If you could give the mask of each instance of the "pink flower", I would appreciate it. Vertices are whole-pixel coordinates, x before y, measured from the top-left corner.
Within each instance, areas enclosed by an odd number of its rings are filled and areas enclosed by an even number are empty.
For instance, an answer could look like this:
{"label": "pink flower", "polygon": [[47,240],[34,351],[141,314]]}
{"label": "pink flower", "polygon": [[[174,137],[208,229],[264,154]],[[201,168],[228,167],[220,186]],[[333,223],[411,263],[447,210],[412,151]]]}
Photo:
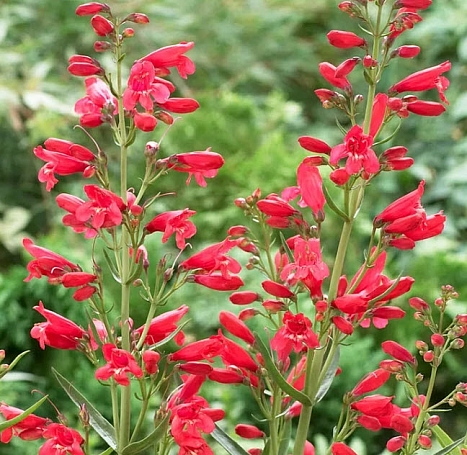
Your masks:
{"label": "pink flower", "polygon": [[118,101],[112,94],[106,83],[99,79],[94,77],[90,77],[85,80],[86,90],[86,96],[77,101],[75,105],[75,111],[80,117],[80,124],[85,127],[96,127],[110,120],[110,117],[116,114],[118,107]]}
{"label": "pink flower", "polygon": [[206,183],[205,178],[212,178],[216,176],[220,167],[224,164],[224,160],[221,155],[214,152],[213,153],[209,147],[206,151],[198,152],[192,152],[173,155],[167,158],[159,160],[157,164],[158,167],[166,166],[170,169],[180,172],[187,172],[189,175],[186,183],[189,184],[193,175],[199,186],[205,187]]}
{"label": "pink flower", "polygon": [[122,349],[118,349],[115,345],[108,343],[103,345],[102,349],[104,357],[107,362],[105,366],[98,368],[95,373],[96,379],[104,381],[110,379],[111,377],[119,384],[123,386],[128,386],[130,383],[129,375],[133,375],[137,378],[141,378],[143,376],[143,372],[133,356],[128,352]]}
{"label": "pink flower", "polygon": [[86,331],[70,320],[54,312],[44,308],[42,301],[40,301],[38,306],[32,307],[37,311],[48,321],[46,322],[36,323],[31,330],[31,337],[38,340],[40,345],[41,349],[45,349],[45,345],[59,349],[70,349],[74,350],[78,348],[80,343],[84,342],[84,338],[87,333]]}
{"label": "pink flower", "polygon": [[156,70],[156,75],[166,75],[170,73],[169,68],[176,67],[181,77],[185,78],[195,72],[195,64],[188,58],[184,54],[195,46],[193,42],[183,42],[179,44],[164,47],[152,52],[139,60],[140,61],[150,61]]}
{"label": "pink flower", "polygon": [[157,231],[164,232],[162,239],[162,243],[166,243],[171,235],[175,233],[177,247],[182,250],[185,248],[186,244],[185,240],[194,236],[196,232],[196,226],[187,219],[197,213],[196,212],[187,208],[182,210],[170,211],[162,213],[153,218],[145,227],[145,229],[149,234]]}
{"label": "pink flower", "polygon": [[46,182],[46,190],[50,191],[58,181],[54,174],[63,175],[70,175],[76,173],[80,173],[86,178],[93,176],[95,169],[93,162],[96,158],[90,150],[78,144],[74,144],[69,141],[52,138],[48,138],[44,144],[45,148],[38,146],[34,149],[34,155],[47,163],[40,169],[38,176],[39,182]]}
{"label": "pink flower", "polygon": [[354,125],[348,132],[344,139],[344,143],[336,146],[332,150],[330,154],[330,163],[336,166],[340,159],[347,158],[345,168],[348,174],[359,174],[362,170],[369,174],[373,174],[379,171],[379,162],[375,153],[371,147],[373,143],[373,137],[363,134],[363,129],[358,125]]}
{"label": "pink flower", "polygon": [[38,455],[84,455],[84,452],[81,447],[84,441],[81,435],[76,430],[69,428],[62,424],[52,423],[47,427],[43,433],[43,437],[47,439],[46,443],[39,449]]}
{"label": "pink flower", "polygon": [[320,346],[317,335],[312,330],[311,325],[311,321],[301,313],[295,315],[288,311],[283,315],[283,324],[271,340],[271,348],[276,351],[277,351],[279,360],[285,361],[293,349],[296,353],[309,349],[314,349]]}

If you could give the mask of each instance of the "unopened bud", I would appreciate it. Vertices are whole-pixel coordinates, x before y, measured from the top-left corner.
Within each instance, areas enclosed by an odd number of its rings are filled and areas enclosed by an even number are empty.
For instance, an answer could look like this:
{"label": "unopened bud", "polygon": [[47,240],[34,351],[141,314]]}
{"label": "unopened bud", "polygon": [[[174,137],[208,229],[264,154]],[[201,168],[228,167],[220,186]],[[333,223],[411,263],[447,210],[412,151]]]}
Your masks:
{"label": "unopened bud", "polygon": [[89,413],[87,410],[86,404],[84,403],[79,406],[80,410],[79,411],[79,418],[84,428],[89,427],[90,424],[89,423],[90,420]]}
{"label": "unopened bud", "polygon": [[5,358],[5,350],[1,349],[3,350],[0,350],[0,362],[2,362]]}
{"label": "unopened bud", "polygon": [[432,427],[437,426],[440,422],[440,417],[437,415],[431,415],[427,421],[427,425],[428,427]]}
{"label": "unopened bud", "polygon": [[435,356],[433,351],[431,350],[427,351],[423,354],[423,360],[428,363],[432,362],[434,360]]}
{"label": "unopened bud", "polygon": [[95,51],[99,53],[105,52],[106,51],[112,48],[112,44],[110,42],[104,41],[96,41],[93,46]]}
{"label": "unopened bud", "polygon": [[443,335],[439,334],[440,333],[436,333],[431,336],[431,341],[432,345],[436,347],[440,347],[444,345],[444,340],[445,342]]}
{"label": "unopened bud", "polygon": [[428,436],[424,435],[420,435],[418,439],[418,442],[422,449],[430,449],[432,445],[431,439]]}
{"label": "unopened bud", "polygon": [[453,340],[450,346],[451,349],[461,349],[464,347],[465,343],[463,339],[459,338],[454,340]]}
{"label": "unopened bud", "polygon": [[174,268],[170,268],[165,271],[163,276],[164,282],[168,282],[172,278],[174,270],[172,269]]}
{"label": "unopened bud", "polygon": [[145,151],[144,153],[146,157],[154,157],[157,153],[158,152],[160,147],[158,142],[152,141],[148,141],[150,142],[147,142],[145,147]]}
{"label": "unopened bud", "polygon": [[149,23],[149,19],[148,16],[142,13],[133,13],[129,15],[122,21],[125,22],[133,22],[139,24],[144,24]]}
{"label": "unopened bud", "polygon": [[121,33],[122,38],[129,38],[133,37],[135,33],[134,29],[130,28],[127,28],[123,30],[122,35]]}
{"label": "unopened bud", "polygon": [[139,287],[143,285],[143,281],[141,279],[137,279],[133,281],[133,286],[135,287]]}

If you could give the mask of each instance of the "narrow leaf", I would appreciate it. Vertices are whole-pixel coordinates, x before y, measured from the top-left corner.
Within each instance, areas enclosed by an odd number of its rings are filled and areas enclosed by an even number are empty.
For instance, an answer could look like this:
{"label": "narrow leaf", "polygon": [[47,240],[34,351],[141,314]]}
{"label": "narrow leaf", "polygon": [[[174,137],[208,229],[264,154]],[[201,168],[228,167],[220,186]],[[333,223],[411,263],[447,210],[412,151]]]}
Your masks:
{"label": "narrow leaf", "polygon": [[346,221],[350,221],[348,215],[339,208],[335,203],[325,185],[323,184],[322,186],[324,195],[326,200],[326,201],[331,209],[339,216]]}
{"label": "narrow leaf", "polygon": [[70,382],[53,368],[52,369],[53,373],[63,389],[74,403],[79,407],[80,407],[84,404],[88,413],[89,413],[90,423],[93,428],[112,449],[116,450],[117,446],[116,436],[114,427],[100,413]]}
{"label": "narrow leaf", "polygon": [[177,329],[168,336],[162,340],[152,345],[152,347],[157,348],[161,347],[162,346],[170,341],[191,321],[192,320],[188,320],[183,323],[179,325]]}
{"label": "narrow leaf", "polygon": [[114,448],[113,450],[110,446],[109,448],[105,450],[105,451],[98,455],[109,455],[113,453],[114,452]]}
{"label": "narrow leaf", "polygon": [[464,441],[464,437],[454,442],[446,432],[438,425],[437,425],[432,428],[432,430],[436,437],[439,443],[443,448],[442,450],[433,455],[446,455],[452,452],[455,455],[461,455],[460,449],[455,449]]}
{"label": "narrow leaf", "polygon": [[210,435],[231,455],[249,455],[240,445],[224,432],[221,428],[216,425],[216,427]]}
{"label": "narrow leaf", "polygon": [[340,346],[338,346],[331,361],[331,362],[320,383],[321,384],[319,388],[314,401],[317,403],[325,396],[331,385],[335,377],[335,375],[339,365],[340,353]]}
{"label": "narrow leaf", "polygon": [[286,240],[282,232],[279,232],[281,243],[282,247],[283,247],[286,254],[290,262],[294,262],[295,261],[293,253],[290,248],[286,241]]}
{"label": "narrow leaf", "polygon": [[139,453],[147,449],[157,443],[165,434],[167,430],[167,426],[169,419],[168,414],[151,433],[143,439],[139,441],[131,443],[122,450],[122,455],[131,455]]}
{"label": "narrow leaf", "polygon": [[263,357],[268,373],[271,377],[282,390],[290,396],[296,400],[307,406],[311,406],[312,403],[308,396],[296,389],[290,384],[289,384],[281,374],[276,367],[272,358],[271,357],[267,348],[263,342],[257,334],[255,334],[256,341],[255,345],[259,350]]}
{"label": "narrow leaf", "polygon": [[19,415],[14,418],[1,423],[0,424],[0,432],[13,426],[19,423],[31,414],[37,409],[47,400],[48,396],[47,394],[34,404],[28,408]]}
{"label": "narrow leaf", "polygon": [[106,250],[105,249],[103,250],[104,258],[114,279],[117,283],[121,284],[121,279],[119,273],[114,264],[112,260]]}

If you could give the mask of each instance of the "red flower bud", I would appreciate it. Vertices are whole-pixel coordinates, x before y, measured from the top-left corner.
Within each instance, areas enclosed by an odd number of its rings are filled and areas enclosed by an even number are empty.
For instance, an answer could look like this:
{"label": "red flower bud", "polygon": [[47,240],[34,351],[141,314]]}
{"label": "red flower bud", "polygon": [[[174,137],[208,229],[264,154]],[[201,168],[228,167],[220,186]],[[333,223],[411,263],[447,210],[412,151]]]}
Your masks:
{"label": "red flower bud", "polygon": [[397,56],[403,58],[413,58],[417,56],[420,52],[420,47],[415,45],[403,45],[393,51],[391,55],[394,57]]}
{"label": "red flower bud", "polygon": [[93,29],[98,36],[106,36],[113,32],[114,29],[114,25],[107,19],[100,15],[96,15],[91,18],[91,25]]}
{"label": "red flower bud", "polygon": [[251,291],[241,291],[231,294],[230,298],[229,299],[233,304],[238,305],[248,305],[259,299],[259,295],[255,292]]}
{"label": "red flower bud", "polygon": [[[307,136],[301,136],[298,140],[300,146],[307,150],[312,152],[317,153],[329,154],[332,149],[328,144],[321,140],[313,137]],[[333,94],[336,92],[332,92]]]}
{"label": "red flower bud", "polygon": [[407,362],[415,365],[415,358],[408,350],[398,343],[391,340],[389,340],[382,343],[382,347],[384,352],[394,358],[403,362]]}
{"label": "red flower bud", "polygon": [[239,424],[235,426],[235,433],[241,437],[243,438],[250,439],[261,438],[264,436],[264,432],[257,428],[256,426],[244,424]]}
{"label": "red flower bud", "polygon": [[108,5],[104,3],[93,2],[89,2],[78,6],[76,9],[75,13],[79,16],[92,15],[102,12],[102,13],[106,13],[110,12],[110,9]]}
{"label": "red flower bud", "polygon": [[406,439],[405,438],[401,436],[397,436],[392,438],[387,442],[386,447],[390,452],[396,452],[400,450],[405,444],[406,443]]}
{"label": "red flower bud", "polygon": [[352,391],[352,395],[357,396],[373,391],[377,389],[387,382],[391,375],[391,373],[384,369],[380,368],[376,370],[367,374],[355,387]]}
{"label": "red flower bud", "polygon": [[142,13],[132,13],[125,18],[123,22],[128,22],[126,21],[133,22],[139,24],[145,24],[149,23],[149,19],[148,16]]}
{"label": "red flower bud", "polygon": [[440,347],[444,345],[445,340],[443,336],[444,335],[438,334],[440,333],[436,333],[431,335],[431,341],[432,345],[436,347]]}
{"label": "red flower bud", "polygon": [[228,331],[235,336],[243,340],[249,344],[254,344],[255,338],[253,334],[243,321],[242,321],[234,314],[228,311],[221,311],[219,314],[219,320],[222,326]]}
{"label": "red flower bud", "polygon": [[275,297],[282,298],[290,298],[295,295],[291,290],[284,285],[270,280],[266,280],[261,283],[264,290],[271,295]]}
{"label": "red flower bud", "polygon": [[366,46],[366,41],[362,38],[352,32],[343,31],[337,30],[331,30],[327,35],[328,40],[330,44],[338,48],[344,48],[342,49],[357,47],[362,47]]}

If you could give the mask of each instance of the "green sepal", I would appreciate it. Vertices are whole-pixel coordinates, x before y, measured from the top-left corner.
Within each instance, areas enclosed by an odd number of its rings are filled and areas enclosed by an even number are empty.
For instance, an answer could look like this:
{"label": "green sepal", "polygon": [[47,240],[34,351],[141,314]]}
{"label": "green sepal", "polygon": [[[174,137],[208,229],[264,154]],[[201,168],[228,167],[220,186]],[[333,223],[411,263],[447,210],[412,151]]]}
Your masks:
{"label": "green sepal", "polygon": [[271,357],[267,348],[263,342],[257,334],[255,334],[256,341],[255,345],[258,349],[262,355],[264,360],[267,371],[270,376],[283,391],[296,400],[307,406],[312,406],[312,403],[309,397],[293,387],[291,384],[289,384],[281,374],[274,363],[273,359]]}
{"label": "green sepal", "polygon": [[216,428],[209,434],[231,455],[249,455],[241,446],[228,435],[219,427],[215,425]]}
{"label": "green sepal", "polygon": [[114,428],[86,398],[63,376],[52,367],[52,371],[60,385],[74,403],[80,408],[84,404],[89,415],[89,422],[92,427],[113,450],[117,449],[116,433]]}
{"label": "green sepal", "polygon": [[48,399],[48,395],[46,395],[34,404],[25,410],[19,415],[12,419],[0,423],[0,432],[5,430],[19,423],[31,414],[37,409]]}
{"label": "green sepal", "polygon": [[131,455],[139,453],[154,445],[166,434],[168,426],[169,419],[169,415],[167,415],[150,434],[141,440],[136,442],[131,443],[122,450],[122,455]]}

